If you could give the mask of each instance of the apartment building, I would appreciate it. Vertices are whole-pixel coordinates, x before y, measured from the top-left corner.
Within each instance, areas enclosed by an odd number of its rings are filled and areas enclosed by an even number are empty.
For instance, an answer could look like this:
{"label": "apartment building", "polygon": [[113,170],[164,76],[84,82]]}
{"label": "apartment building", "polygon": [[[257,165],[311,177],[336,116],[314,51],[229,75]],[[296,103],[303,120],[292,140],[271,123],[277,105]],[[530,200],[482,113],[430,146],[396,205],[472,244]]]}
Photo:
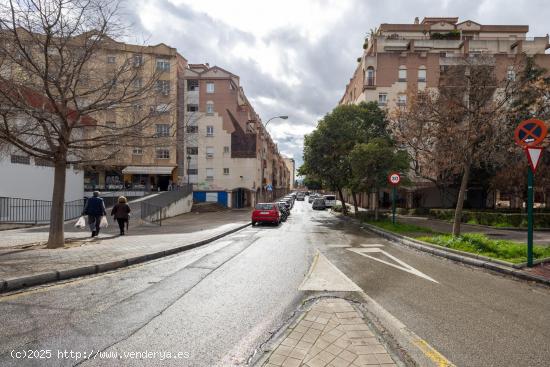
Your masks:
{"label": "apartment building", "polygon": [[295,170],[296,170],[295,166],[295,162],[294,158],[289,157],[285,157],[284,160],[286,166],[290,173],[290,190],[294,190],[295,186]]}
{"label": "apartment building", "polygon": [[262,124],[261,120],[246,97],[238,76],[217,66],[211,67],[207,64],[189,64],[184,74],[186,90],[185,94],[184,115],[185,135],[184,139],[187,168],[187,179],[194,187],[194,200],[199,201],[216,202],[224,206],[237,208],[250,206],[259,201],[277,195],[288,189],[290,174],[276,146]]}
{"label": "apartment building", "polygon": [[142,135],[155,138],[136,142],[136,147],[125,147],[123,151],[112,159],[91,165],[85,166],[85,190],[128,190],[163,191],[183,182],[183,170],[177,171],[176,166],[183,166],[183,154],[181,144],[178,145],[178,127],[184,117],[178,109],[183,102],[183,89],[178,82],[182,72],[186,68],[187,60],[178,53],[176,49],[163,44],[148,46],[135,45],[107,40],[93,62],[104,65],[100,72],[108,73],[119,68],[130,60],[137,73],[134,83],[136,88],[154,80],[153,95],[136,102],[130,111],[120,108],[106,111],[99,116],[95,116],[98,121],[98,125],[113,126],[126,123],[130,120],[148,119]]}
{"label": "apartment building", "polygon": [[[520,62],[525,55],[532,57],[538,65],[550,69],[550,55],[545,53],[550,47],[548,35],[540,37],[526,37],[529,30],[528,25],[486,25],[470,20],[461,21],[456,17],[427,17],[420,21],[417,17],[412,24],[396,24],[384,23],[364,41],[362,56],[357,59],[357,67],[339,103],[346,104],[374,101],[389,112],[397,108],[405,108],[409,97],[417,91],[429,88],[437,89],[441,82],[441,75],[448,68],[459,64],[466,58],[489,59],[494,68],[497,80],[514,79],[520,71]],[[446,205],[433,183],[416,178],[415,186],[402,192],[403,204],[407,206],[441,207]],[[468,199],[473,207],[478,204],[480,193],[475,190],[469,190]],[[383,193],[380,202],[389,206],[389,193]],[[369,201],[366,196],[360,200],[365,204],[376,205],[373,198]]]}

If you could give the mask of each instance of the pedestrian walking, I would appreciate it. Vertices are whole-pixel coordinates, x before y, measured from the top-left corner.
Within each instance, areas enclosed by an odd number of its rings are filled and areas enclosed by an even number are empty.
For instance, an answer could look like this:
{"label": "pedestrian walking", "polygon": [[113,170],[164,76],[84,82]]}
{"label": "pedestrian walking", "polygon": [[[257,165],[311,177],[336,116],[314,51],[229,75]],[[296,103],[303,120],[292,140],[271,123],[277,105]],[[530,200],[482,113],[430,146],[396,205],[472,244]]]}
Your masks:
{"label": "pedestrian walking", "polygon": [[117,222],[119,226],[120,231],[120,235],[125,235],[125,223],[126,225],[126,231],[128,228],[129,218],[131,209],[127,203],[127,199],[123,196],[118,197],[118,203],[112,208],[111,214]]}
{"label": "pedestrian walking", "polygon": [[100,224],[102,216],[106,216],[106,211],[104,202],[100,195],[99,191],[93,191],[93,197],[88,199],[84,208],[82,215],[87,215],[90,229],[92,234],[91,237],[94,237],[98,235],[100,230]]}

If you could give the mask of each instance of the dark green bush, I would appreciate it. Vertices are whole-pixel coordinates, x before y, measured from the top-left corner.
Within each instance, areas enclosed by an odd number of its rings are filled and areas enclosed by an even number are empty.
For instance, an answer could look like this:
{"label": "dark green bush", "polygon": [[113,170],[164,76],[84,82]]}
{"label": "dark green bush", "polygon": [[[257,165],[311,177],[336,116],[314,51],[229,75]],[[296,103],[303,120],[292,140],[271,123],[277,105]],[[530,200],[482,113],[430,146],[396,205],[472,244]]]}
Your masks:
{"label": "dark green bush", "polygon": [[409,215],[428,215],[430,210],[429,208],[421,208],[423,207],[419,208],[409,209],[408,212]]}
{"label": "dark green bush", "polygon": [[[462,222],[473,224],[485,225],[499,227],[527,227],[527,214],[523,213],[495,212],[483,211],[463,211],[462,216]],[[454,209],[429,209],[429,215],[431,218],[449,221],[454,220]],[[536,228],[550,228],[550,214],[541,212],[535,214],[535,219],[534,224]]]}
{"label": "dark green bush", "polygon": [[396,210],[397,214],[402,215],[407,215],[408,213],[408,209],[404,208],[396,208]]}

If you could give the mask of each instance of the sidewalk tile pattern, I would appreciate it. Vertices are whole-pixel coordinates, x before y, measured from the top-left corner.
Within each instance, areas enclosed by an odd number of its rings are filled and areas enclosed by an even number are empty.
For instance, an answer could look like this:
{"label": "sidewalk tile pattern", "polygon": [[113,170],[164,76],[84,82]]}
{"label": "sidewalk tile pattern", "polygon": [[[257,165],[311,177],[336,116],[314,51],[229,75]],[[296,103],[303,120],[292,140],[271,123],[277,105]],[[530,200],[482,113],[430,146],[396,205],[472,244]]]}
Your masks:
{"label": "sidewalk tile pattern", "polygon": [[287,331],[284,338],[274,350],[263,367],[273,367],[277,366],[286,367],[300,366],[313,367],[326,367],[397,366],[386,349],[375,336],[360,315],[348,301],[340,299],[323,299],[315,304],[296,324],[291,326]]}

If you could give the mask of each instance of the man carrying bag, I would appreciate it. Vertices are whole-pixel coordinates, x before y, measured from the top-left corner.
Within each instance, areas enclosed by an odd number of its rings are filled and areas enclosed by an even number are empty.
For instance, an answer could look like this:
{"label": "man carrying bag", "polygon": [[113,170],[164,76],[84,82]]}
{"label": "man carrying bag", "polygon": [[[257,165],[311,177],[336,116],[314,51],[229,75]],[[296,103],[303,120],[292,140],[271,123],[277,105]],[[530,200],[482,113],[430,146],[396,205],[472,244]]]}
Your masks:
{"label": "man carrying bag", "polygon": [[91,232],[91,237],[94,237],[98,235],[100,230],[100,224],[103,216],[106,216],[106,210],[105,205],[103,199],[99,197],[99,191],[93,191],[93,197],[89,198],[87,201],[84,209],[82,215],[88,215],[88,219],[89,225]]}

